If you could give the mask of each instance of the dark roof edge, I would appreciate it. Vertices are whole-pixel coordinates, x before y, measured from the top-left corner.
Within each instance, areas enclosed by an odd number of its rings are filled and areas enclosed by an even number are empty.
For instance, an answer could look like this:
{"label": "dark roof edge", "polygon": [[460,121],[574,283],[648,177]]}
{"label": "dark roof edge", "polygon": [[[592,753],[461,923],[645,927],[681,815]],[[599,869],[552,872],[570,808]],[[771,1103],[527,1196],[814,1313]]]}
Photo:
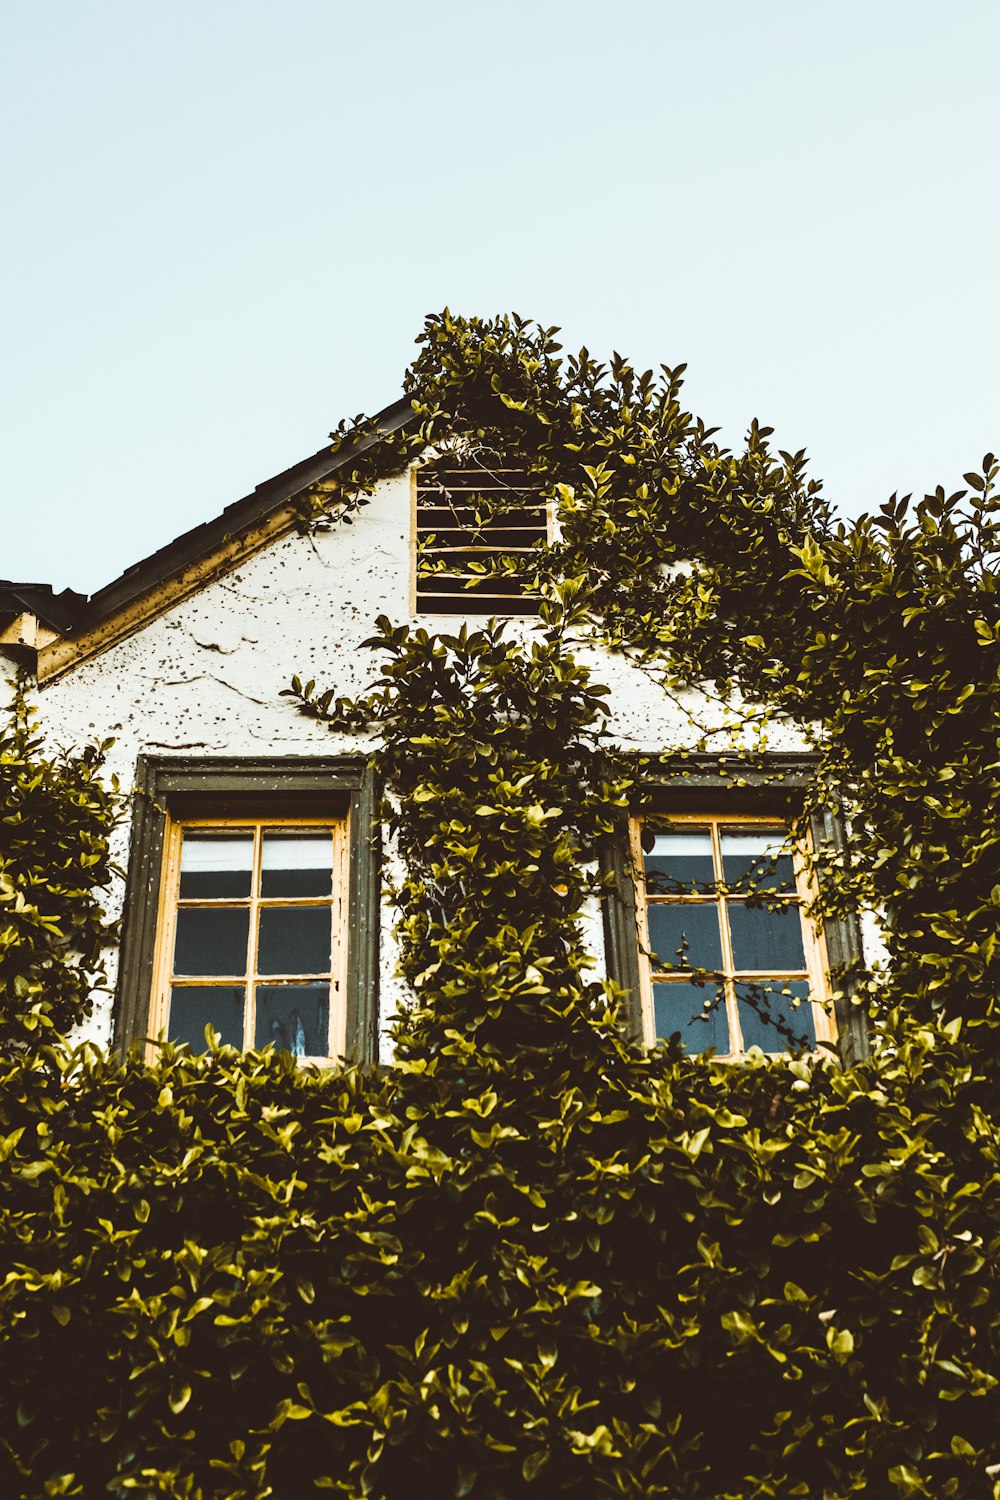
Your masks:
{"label": "dark roof edge", "polygon": [[405,395],[362,424],[336,453],[328,446],[279,474],[259,484],[252,493],[226,507],[217,517],[188,531],[140,561],[92,595],[76,616],[72,629],[89,628],[212,551],[224,541],[267,517],[270,513],[316,483],[332,475],[349,460],[415,420],[410,397]]}
{"label": "dark roof edge", "polygon": [[72,626],[81,611],[87,604],[87,596],[66,588],[56,595],[51,585],[0,579],[0,629],[22,613],[31,613],[49,628],[61,633]]}

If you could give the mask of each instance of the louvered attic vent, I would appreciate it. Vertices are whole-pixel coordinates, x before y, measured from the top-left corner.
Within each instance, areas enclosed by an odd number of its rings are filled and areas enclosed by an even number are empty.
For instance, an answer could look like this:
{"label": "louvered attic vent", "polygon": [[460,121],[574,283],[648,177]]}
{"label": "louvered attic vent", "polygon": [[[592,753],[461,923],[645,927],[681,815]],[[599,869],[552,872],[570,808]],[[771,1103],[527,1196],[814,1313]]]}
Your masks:
{"label": "louvered attic vent", "polygon": [[416,470],[416,610],[420,613],[464,615],[528,615],[538,612],[539,596],[527,590],[521,576],[498,576],[492,571],[499,557],[525,557],[539,543],[547,542],[547,507],[539,492],[539,476],[517,469],[477,461],[437,463]]}

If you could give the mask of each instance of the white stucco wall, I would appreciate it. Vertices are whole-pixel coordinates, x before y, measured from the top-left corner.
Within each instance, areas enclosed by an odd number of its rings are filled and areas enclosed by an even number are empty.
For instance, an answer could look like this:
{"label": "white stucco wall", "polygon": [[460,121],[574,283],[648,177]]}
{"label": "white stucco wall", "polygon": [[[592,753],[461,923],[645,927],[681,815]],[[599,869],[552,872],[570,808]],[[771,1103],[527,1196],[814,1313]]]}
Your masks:
{"label": "white stucco wall", "polygon": [[[371,681],[377,657],[361,647],[381,612],[400,623],[409,618],[410,490],[406,475],[385,481],[351,524],[312,539],[289,535],[97,657],[41,688],[40,699],[45,731],[54,744],[78,744],[112,735],[117,739],[106,764],[127,791],[134,783],[137,757],[144,752],[187,758],[214,755],[297,755],[305,757],[359,752],[358,737],[339,735],[297,713],[291,700],[279,696],[294,673],[349,696]],[[611,686],[612,728],[622,743],[656,752],[693,744],[697,737],[687,709],[702,723],[721,723],[721,706],[694,693],[675,703],[640,671],[596,649],[586,653],[598,678]],[[399,995],[390,914],[384,914],[381,950],[383,1023]],[[107,1044],[111,1033],[111,1003],[103,999],[86,1031],[95,1040]],[[119,879],[109,894],[109,915],[120,915],[125,883]],[[115,859],[127,866],[128,824],[116,833]],[[771,735],[771,748],[800,749],[800,742],[786,731]],[[420,624],[455,629],[458,621],[421,618]],[[591,925],[596,948],[602,942],[599,924]]]}

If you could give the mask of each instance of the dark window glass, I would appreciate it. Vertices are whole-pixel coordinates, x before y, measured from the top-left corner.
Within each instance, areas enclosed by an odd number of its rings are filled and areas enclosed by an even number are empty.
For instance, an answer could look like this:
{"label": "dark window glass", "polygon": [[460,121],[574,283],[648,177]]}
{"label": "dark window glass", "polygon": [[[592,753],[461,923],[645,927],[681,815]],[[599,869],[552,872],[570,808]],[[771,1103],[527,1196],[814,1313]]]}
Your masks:
{"label": "dark window glass", "polygon": [[756,1045],[766,1052],[777,1052],[815,1047],[815,1019],[812,1004],[808,1003],[809,985],[807,981],[774,979],[756,982],[741,981],[736,984],[736,990],[743,1041],[746,1048]]}
{"label": "dark window glass", "polygon": [[210,1023],[224,1044],[242,1048],[244,1041],[244,989],[240,986],[185,986],[172,988],[168,1033],[169,1041],[187,1044],[194,1052],[205,1051],[205,1028]]}
{"label": "dark window glass", "polygon": [[768,971],[801,970],[805,967],[801,912],[798,905],[790,903],[776,903],[770,907],[749,906],[742,902],[732,901],[727,905],[732,940],[735,969]]}
{"label": "dark window glass", "polygon": [[255,1046],[259,1048],[271,1044],[296,1056],[326,1056],[329,1051],[329,986],[326,982],[306,985],[258,985],[256,992],[256,1013]]}
{"label": "dark window glass", "polygon": [[258,957],[258,972],[266,974],[322,973],[329,971],[331,962],[331,910],[329,906],[317,907],[278,907],[261,909]]}
{"label": "dark window glass", "polygon": [[265,898],[330,896],[332,887],[332,841],[329,833],[310,835],[278,832],[264,834],[262,852],[261,894]]}
{"label": "dark window glass", "polygon": [[721,843],[724,877],[729,890],[741,893],[750,893],[756,890],[795,892],[795,880],[793,862],[789,852],[780,853],[786,834],[783,828],[752,831],[721,831]]}
{"label": "dark window glass", "polygon": [[648,920],[653,969],[693,968],[719,970],[722,966],[722,952],[718,910],[715,904],[685,903],[672,904],[649,904]]}
{"label": "dark window glass", "polygon": [[678,1031],[685,1051],[694,1054],[713,1046],[720,1054],[730,1051],[729,1031],[723,987],[707,983],[700,985],[691,982],[653,984],[654,1020],[657,1039],[663,1039]]}
{"label": "dark window glass", "polygon": [[696,893],[715,889],[711,834],[706,830],[655,832],[647,828],[642,835],[647,893],[651,895]]}
{"label": "dark window glass", "polygon": [[251,893],[253,838],[247,835],[229,835],[193,831],[184,833],[181,853],[180,899],[211,899],[248,897]]}
{"label": "dark window glass", "polygon": [[178,909],[174,962],[174,972],[179,975],[233,975],[246,973],[249,930],[249,908],[182,908]]}

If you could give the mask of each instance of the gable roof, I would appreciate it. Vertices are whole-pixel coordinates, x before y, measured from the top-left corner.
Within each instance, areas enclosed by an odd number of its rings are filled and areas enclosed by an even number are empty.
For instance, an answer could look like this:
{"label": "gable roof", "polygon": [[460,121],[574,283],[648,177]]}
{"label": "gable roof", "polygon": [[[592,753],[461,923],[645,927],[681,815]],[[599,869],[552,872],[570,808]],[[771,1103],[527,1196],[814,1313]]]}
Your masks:
{"label": "gable roof", "polygon": [[295,502],[317,485],[331,478],[354,458],[416,419],[409,397],[402,397],[367,422],[334,453],[329,445],[259,485],[250,494],[228,506],[213,519],[187,531],[137,563],[89,597],[67,589],[56,596],[49,585],[0,582],[0,634],[21,615],[32,614],[47,627],[37,646],[38,681],[50,680],[104,650],[208,582],[246,561],[263,547],[292,530],[300,517]]}

